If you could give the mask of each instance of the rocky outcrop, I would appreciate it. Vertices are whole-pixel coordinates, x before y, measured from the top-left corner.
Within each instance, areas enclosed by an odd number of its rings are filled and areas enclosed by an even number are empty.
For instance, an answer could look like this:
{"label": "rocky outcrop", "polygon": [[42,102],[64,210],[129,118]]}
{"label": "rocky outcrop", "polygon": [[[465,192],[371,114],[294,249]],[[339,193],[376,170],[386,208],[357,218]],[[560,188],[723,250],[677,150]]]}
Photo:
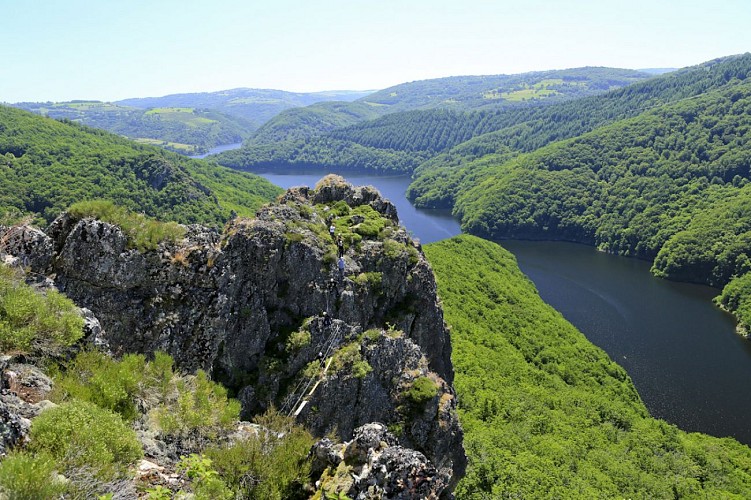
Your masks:
{"label": "rocky outcrop", "polygon": [[[450,484],[463,473],[465,462],[453,388],[450,341],[437,298],[434,276],[420,249],[399,225],[395,207],[373,188],[353,186],[334,176],[323,180],[316,189],[296,188],[288,191],[278,203],[262,208],[255,219],[233,219],[221,234],[199,226],[187,226],[185,237],[177,243],[161,243],[156,250],[140,251],[132,248],[127,236],[117,226],[93,219],[78,219],[65,213],[44,233],[24,231],[0,250],[13,255],[33,243],[35,256],[26,262],[33,272],[53,277],[55,285],[75,302],[93,312],[102,325],[91,336],[114,353],[167,351],[183,370],[204,369],[237,393],[247,417],[273,404],[295,415],[319,436],[335,430],[341,439],[349,439],[357,426],[378,420],[393,429],[402,446],[412,447],[428,457],[443,482]],[[333,223],[346,236],[343,273],[338,268],[337,247],[326,229]],[[427,382],[430,390],[415,402],[414,389],[416,381]]]}
{"label": "rocky outcrop", "polygon": [[400,446],[396,438],[388,432],[385,425],[378,423],[371,423],[354,430],[354,437],[350,442],[337,445],[326,439],[320,441],[313,447],[314,470],[322,475],[317,487],[328,494],[339,495],[343,494],[350,498],[358,500],[377,498],[402,499],[438,499],[447,489],[449,477],[435,468],[423,454]]}
{"label": "rocky outcrop", "polygon": [[31,424],[31,420],[47,407],[55,405],[45,398],[51,390],[52,382],[42,371],[32,365],[17,362],[10,356],[0,356],[0,459],[11,449],[27,442]]}

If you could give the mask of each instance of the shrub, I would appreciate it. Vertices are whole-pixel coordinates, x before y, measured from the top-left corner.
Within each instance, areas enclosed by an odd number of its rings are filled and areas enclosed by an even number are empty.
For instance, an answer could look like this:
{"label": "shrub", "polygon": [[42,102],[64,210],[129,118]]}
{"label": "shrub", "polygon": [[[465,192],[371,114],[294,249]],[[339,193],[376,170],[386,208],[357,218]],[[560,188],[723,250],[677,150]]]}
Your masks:
{"label": "shrub", "polygon": [[437,395],[438,387],[436,383],[428,377],[422,376],[415,379],[412,383],[409,389],[404,392],[403,396],[407,403],[411,405],[413,409],[418,409],[424,406],[429,401]]}
{"label": "shrub", "polygon": [[288,246],[293,244],[294,243],[298,243],[304,240],[304,235],[300,233],[289,231],[285,233],[285,237],[287,245]]}
{"label": "shrub", "polygon": [[406,250],[406,246],[394,240],[390,239],[383,240],[383,251],[385,256],[391,260],[395,260],[401,257]]}
{"label": "shrub", "polygon": [[307,330],[303,329],[292,333],[288,338],[286,342],[286,351],[291,353],[299,350],[311,344],[311,333]]}
{"label": "shrub", "polygon": [[233,493],[219,476],[216,470],[212,469],[212,462],[210,458],[194,454],[185,457],[181,457],[181,461],[177,464],[177,470],[185,473],[188,478],[192,480],[192,486],[196,500],[230,500],[234,497]]}
{"label": "shrub", "polygon": [[338,200],[331,208],[331,212],[336,216],[342,217],[348,215],[351,211],[350,207],[344,200]]}
{"label": "shrub", "polygon": [[170,435],[186,435],[190,433],[196,433],[200,436],[211,437],[220,429],[229,427],[239,418],[240,406],[239,401],[227,399],[227,390],[222,386],[211,381],[204,371],[200,370],[193,376],[173,377],[164,402],[151,411],[151,415],[164,433]]}
{"label": "shrub", "polygon": [[361,356],[359,343],[353,342],[339,349],[334,355],[331,367],[335,372],[349,368],[353,376],[357,378],[363,378],[372,371],[371,365],[365,360]]}
{"label": "shrub", "polygon": [[125,420],[134,420],[138,414],[134,400],[143,380],[146,362],[143,355],[130,354],[123,357],[122,361],[117,361],[98,351],[81,352],[69,365],[64,372],[55,378],[55,385],[52,397],[57,402],[75,399],[91,402],[101,407],[119,413]]}
{"label": "shrub", "polygon": [[120,227],[127,237],[129,247],[143,251],[156,249],[159,243],[166,241],[176,242],[185,236],[185,228],[181,225],[174,222],[161,222],[141,214],[134,213],[125,208],[117,206],[109,200],[93,200],[75,203],[67,210],[73,217],[80,218],[93,217]]}
{"label": "shrub", "polygon": [[32,421],[29,450],[33,452],[49,453],[64,471],[77,468],[86,468],[91,470],[96,477],[109,478],[122,475],[127,467],[142,456],[142,450],[134,431],[126,426],[120,416],[86,401],[71,401],[45,411]]}
{"label": "shrub", "polygon": [[79,315],[77,307],[63,295],[54,291],[43,293],[37,292],[23,282],[16,271],[4,265],[0,265],[0,350],[7,352],[28,352],[32,351],[57,353],[61,348],[74,344],[83,334],[83,320]]}
{"label": "shrub", "polygon": [[301,427],[294,424],[294,420],[271,409],[255,421],[264,428],[257,436],[238,441],[228,446],[209,448],[205,454],[212,459],[213,465],[227,484],[244,498],[282,499],[293,498],[307,498],[303,487],[310,481],[310,463],[308,453],[314,442],[312,436]]}
{"label": "shrub", "polygon": [[366,287],[367,286],[373,289],[376,293],[381,291],[383,273],[379,272],[367,272],[358,274],[354,279],[355,283],[362,287]]}
{"label": "shrub", "polygon": [[138,354],[127,354],[119,362],[98,351],[81,352],[66,368],[65,371],[56,376],[52,399],[57,402],[78,399],[91,402],[101,407],[119,413],[126,421],[138,418],[138,406],[154,406],[166,398],[170,382],[173,376],[172,366],[174,361],[170,356],[162,352],[156,352],[152,361],[146,363],[145,356]]}
{"label": "shrub", "polygon": [[0,498],[4,498],[16,500],[34,500],[48,498],[57,498],[66,490],[66,484],[62,481],[58,480],[55,473],[56,463],[48,453],[39,453],[34,455],[24,452],[12,452],[0,462]]}
{"label": "shrub", "polygon": [[350,218],[350,222],[353,216],[360,216],[364,218],[364,220],[358,224],[352,227],[353,231],[362,236],[368,238],[377,238],[386,225],[391,223],[368,205],[361,205],[354,209]]}

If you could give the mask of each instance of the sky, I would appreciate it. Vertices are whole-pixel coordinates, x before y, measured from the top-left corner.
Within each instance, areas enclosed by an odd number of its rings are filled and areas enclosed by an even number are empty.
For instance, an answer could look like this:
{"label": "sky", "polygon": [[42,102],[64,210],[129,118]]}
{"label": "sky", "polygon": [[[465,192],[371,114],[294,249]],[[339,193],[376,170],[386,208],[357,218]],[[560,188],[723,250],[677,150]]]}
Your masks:
{"label": "sky", "polygon": [[747,0],[377,0],[0,0],[0,102],[86,100],[112,101],[132,97],[160,96],[174,93],[214,91],[240,87],[277,89],[300,92],[331,90],[375,90],[410,81],[449,76],[499,74],[589,66],[632,68],[685,67],[723,56],[751,51],[751,1]]}

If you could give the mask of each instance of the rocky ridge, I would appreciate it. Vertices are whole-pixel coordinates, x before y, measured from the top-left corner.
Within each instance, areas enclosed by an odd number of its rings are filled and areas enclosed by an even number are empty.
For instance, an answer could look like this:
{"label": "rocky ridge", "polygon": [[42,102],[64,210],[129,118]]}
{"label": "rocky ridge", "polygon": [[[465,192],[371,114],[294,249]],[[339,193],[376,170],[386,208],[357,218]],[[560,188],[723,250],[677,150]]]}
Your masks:
{"label": "rocky ridge", "polygon": [[[237,394],[247,418],[273,404],[296,417],[315,435],[335,434],[342,442],[353,438],[357,428],[375,421],[393,432],[394,446],[428,458],[433,495],[445,494],[464,472],[466,462],[456,410],[450,342],[437,297],[433,274],[420,249],[399,225],[395,207],[372,187],[355,187],[332,175],[313,188],[292,188],[275,203],[260,210],[256,218],[231,220],[221,234],[199,226],[187,226],[185,238],[177,243],[162,243],[155,250],[141,251],[131,248],[127,237],[117,226],[94,219],[62,215],[44,232],[28,227],[18,228],[0,244],[0,251],[15,258],[88,310],[102,323],[89,337],[101,345],[108,345],[114,353],[167,351],[182,370],[205,369]],[[338,267],[337,245],[326,228],[332,225],[343,238],[343,272]]]}

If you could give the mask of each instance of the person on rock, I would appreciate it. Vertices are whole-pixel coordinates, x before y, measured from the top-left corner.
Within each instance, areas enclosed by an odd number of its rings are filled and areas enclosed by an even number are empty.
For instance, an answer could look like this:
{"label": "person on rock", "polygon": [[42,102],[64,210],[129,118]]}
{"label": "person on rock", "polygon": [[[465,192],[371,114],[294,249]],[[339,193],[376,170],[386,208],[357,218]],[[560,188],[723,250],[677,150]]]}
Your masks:
{"label": "person on rock", "polygon": [[330,235],[333,241],[334,238],[335,240],[335,233],[336,229],[335,226],[332,221],[329,228]]}
{"label": "person on rock", "polygon": [[325,310],[322,314],[323,318],[323,325],[325,328],[329,328],[331,326],[332,322],[331,318]]}
{"label": "person on rock", "polygon": [[343,280],[344,276],[345,268],[345,262],[343,257],[340,257],[338,261],[338,265],[340,280]]}
{"label": "person on rock", "polygon": [[338,235],[336,243],[337,243],[338,253],[338,257],[341,258],[344,256],[344,245],[343,240],[341,235]]}

